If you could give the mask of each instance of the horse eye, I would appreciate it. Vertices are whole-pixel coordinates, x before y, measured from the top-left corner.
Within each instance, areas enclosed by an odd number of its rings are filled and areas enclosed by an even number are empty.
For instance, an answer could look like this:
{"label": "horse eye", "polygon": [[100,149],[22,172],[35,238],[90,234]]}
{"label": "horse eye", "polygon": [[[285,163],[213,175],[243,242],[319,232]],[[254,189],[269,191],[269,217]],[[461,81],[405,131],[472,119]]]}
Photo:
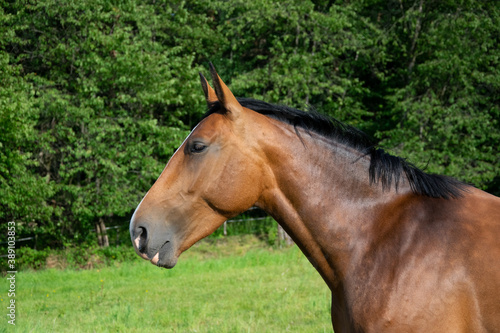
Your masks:
{"label": "horse eye", "polygon": [[197,142],[196,142],[192,144],[191,149],[190,149],[192,153],[200,153],[204,151],[207,147],[207,146],[201,143]]}

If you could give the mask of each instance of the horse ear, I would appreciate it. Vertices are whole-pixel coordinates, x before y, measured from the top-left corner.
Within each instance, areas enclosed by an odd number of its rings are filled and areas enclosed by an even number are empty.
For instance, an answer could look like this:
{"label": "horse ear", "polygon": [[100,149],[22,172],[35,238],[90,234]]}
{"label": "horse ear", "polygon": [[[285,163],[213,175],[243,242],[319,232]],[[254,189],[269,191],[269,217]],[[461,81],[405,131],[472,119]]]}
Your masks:
{"label": "horse ear", "polygon": [[216,95],[222,107],[227,113],[230,116],[234,119],[237,118],[242,110],[242,107],[233,94],[221,79],[217,73],[212,63],[210,63],[210,71]]}
{"label": "horse ear", "polygon": [[208,82],[201,72],[199,73],[201,82],[202,88],[203,89],[207,104],[209,108],[213,105],[212,104],[218,101],[216,94],[212,87],[208,84]]}

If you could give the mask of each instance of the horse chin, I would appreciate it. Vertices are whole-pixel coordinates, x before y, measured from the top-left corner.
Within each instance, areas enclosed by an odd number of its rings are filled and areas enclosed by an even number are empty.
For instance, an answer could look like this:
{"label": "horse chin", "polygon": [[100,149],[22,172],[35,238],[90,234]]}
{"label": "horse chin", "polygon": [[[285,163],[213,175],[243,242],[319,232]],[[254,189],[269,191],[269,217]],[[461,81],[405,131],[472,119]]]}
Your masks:
{"label": "horse chin", "polygon": [[171,242],[168,241],[163,244],[159,250],[150,261],[151,261],[151,263],[159,267],[167,268],[168,269],[172,268],[176,265],[178,258],[175,254],[175,251],[173,251],[173,247]]}
{"label": "horse chin", "polygon": [[169,269],[173,268],[176,264],[177,262],[177,258],[171,258],[168,260],[160,260],[155,263],[152,259],[151,261],[152,263],[159,267]]}

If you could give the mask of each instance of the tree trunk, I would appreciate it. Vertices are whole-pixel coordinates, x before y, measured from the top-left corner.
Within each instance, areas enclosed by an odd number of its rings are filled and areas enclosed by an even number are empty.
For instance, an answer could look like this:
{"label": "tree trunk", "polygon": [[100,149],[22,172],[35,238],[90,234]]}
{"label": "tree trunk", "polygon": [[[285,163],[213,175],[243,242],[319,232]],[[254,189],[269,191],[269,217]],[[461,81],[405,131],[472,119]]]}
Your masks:
{"label": "tree trunk", "polygon": [[102,247],[103,242],[100,226],[100,224],[98,223],[95,224],[96,228],[96,232],[98,243],[99,246]]}
{"label": "tree trunk", "polygon": [[281,225],[278,224],[278,238],[279,246],[281,247],[283,243],[287,246],[294,244],[293,240],[291,238],[281,226]]}
{"label": "tree trunk", "polygon": [[106,229],[105,225],[104,220],[101,216],[97,224],[96,222],[96,231],[98,239],[98,243],[100,247],[108,247],[109,245],[109,240]]}

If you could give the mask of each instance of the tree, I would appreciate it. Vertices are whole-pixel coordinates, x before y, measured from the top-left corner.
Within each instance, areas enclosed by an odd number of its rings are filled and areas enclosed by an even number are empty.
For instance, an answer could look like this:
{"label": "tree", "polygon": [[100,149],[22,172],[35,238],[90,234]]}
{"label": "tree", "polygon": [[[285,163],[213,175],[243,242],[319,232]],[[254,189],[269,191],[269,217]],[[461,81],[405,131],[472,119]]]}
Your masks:
{"label": "tree", "polygon": [[58,210],[50,205],[49,201],[54,192],[52,185],[45,179],[34,171],[38,164],[32,148],[37,140],[37,133],[35,129],[37,118],[37,110],[33,108],[33,87],[21,77],[21,67],[9,65],[9,55],[0,51],[0,180],[0,219],[4,221],[18,221],[16,231],[20,233],[27,232],[31,233],[32,226],[38,221],[50,222],[50,215],[56,214]]}
{"label": "tree", "polygon": [[194,101],[195,69],[192,65],[193,56],[179,57],[181,48],[175,45],[170,48],[158,43],[157,39],[168,34],[169,22],[160,25],[150,6],[140,7],[139,2],[129,1],[118,7],[113,7],[106,1],[92,1],[62,4],[55,1],[45,1],[19,8],[14,5],[10,8],[15,18],[11,22],[16,28],[17,38],[8,45],[15,55],[15,62],[21,65],[34,91],[32,106],[38,113],[36,124],[39,140],[32,150],[39,160],[30,168],[48,182],[53,190],[52,200],[59,209],[50,225],[43,221],[37,221],[33,228],[48,228],[48,234],[60,242],[87,238],[90,230],[95,224],[114,217],[128,215],[160,172],[165,162],[186,134],[186,127],[181,119],[190,117],[177,109],[186,103],[197,106],[202,105],[202,100]]}
{"label": "tree", "polygon": [[494,1],[439,1],[418,0],[286,1],[159,0],[153,1],[127,0],[115,3],[104,0],[84,0],[76,2],[45,1],[0,1],[0,166],[1,222],[16,220],[21,234],[38,234],[43,244],[57,246],[96,239],[91,229],[105,230],[105,225],[129,215],[160,173],[167,160],[206,110],[196,74],[212,61],[237,95],[303,108],[310,106],[375,135],[380,145],[430,171],[454,176],[500,195],[499,167],[500,111],[499,43],[500,10]]}
{"label": "tree", "polygon": [[365,83],[365,78],[378,75],[374,68],[384,60],[380,55],[383,50],[382,32],[373,24],[359,15],[355,7],[349,4],[335,4],[328,6],[315,5],[312,1],[298,1],[272,2],[262,0],[253,2],[243,1],[232,2],[228,5],[224,1],[216,4],[219,22],[225,22],[217,27],[219,33],[227,39],[226,47],[222,50],[221,65],[214,61],[224,77],[232,78],[231,85],[237,94],[263,99],[270,102],[285,104],[305,109],[310,105],[324,112],[366,129],[370,129],[369,122],[372,112],[363,101],[370,92]]}
{"label": "tree", "polygon": [[391,31],[392,44],[390,52],[399,65],[388,80],[386,97],[388,110],[384,115],[390,125],[376,133],[383,144],[394,148],[395,152],[404,155],[430,172],[450,175],[485,189],[498,172],[500,153],[497,144],[500,138],[500,98],[499,55],[498,50],[500,13],[495,3],[490,1],[481,2],[471,1],[456,2],[452,1],[436,2],[419,0],[412,3],[399,3],[401,11],[398,16],[390,16],[396,19]]}

